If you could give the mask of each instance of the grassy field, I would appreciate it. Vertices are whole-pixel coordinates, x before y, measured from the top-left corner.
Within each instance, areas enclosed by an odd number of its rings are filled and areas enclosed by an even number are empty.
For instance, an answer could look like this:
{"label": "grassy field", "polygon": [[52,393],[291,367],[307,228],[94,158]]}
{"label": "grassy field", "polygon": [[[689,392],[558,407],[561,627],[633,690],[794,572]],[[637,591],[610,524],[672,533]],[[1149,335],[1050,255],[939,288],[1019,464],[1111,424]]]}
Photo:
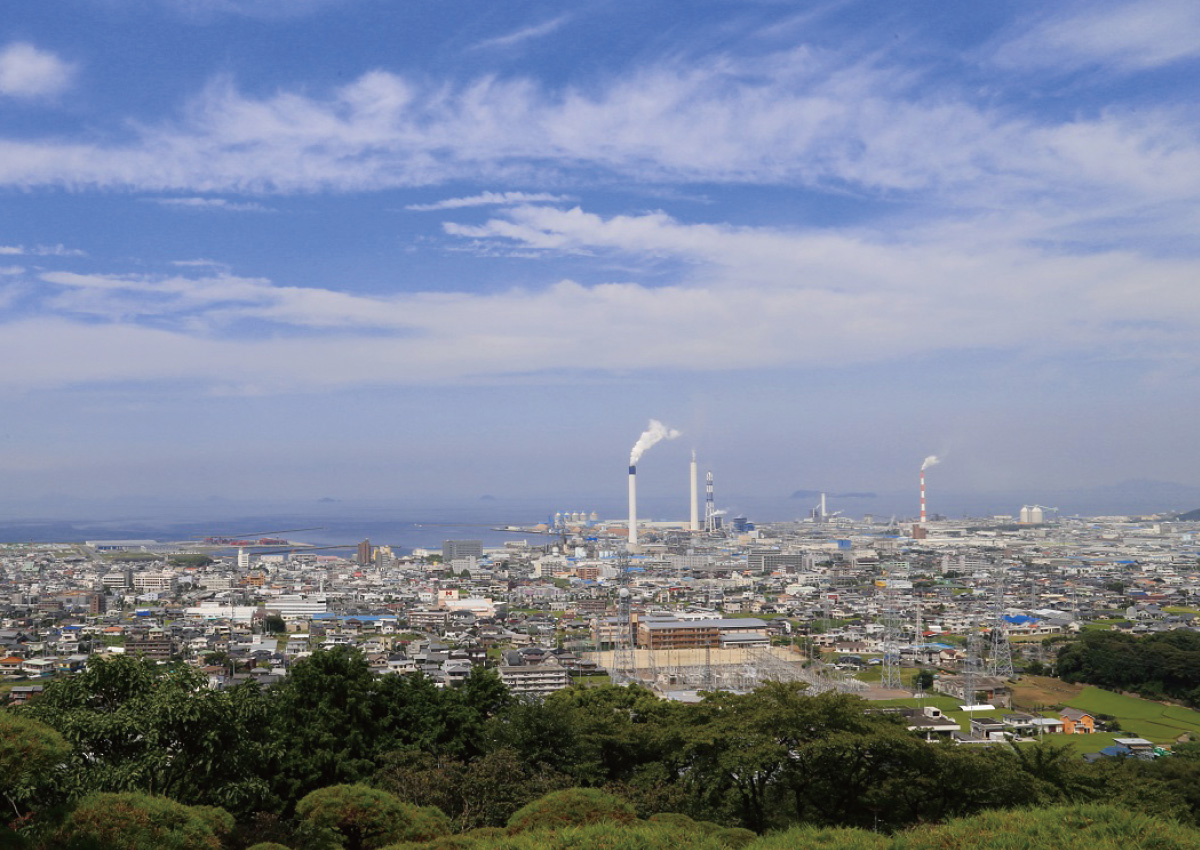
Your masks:
{"label": "grassy field", "polygon": [[572,675],[571,680],[572,684],[577,684],[592,687],[607,685],[611,684],[611,677],[607,674],[596,674],[592,675]]}
{"label": "grassy field", "polygon": [[904,707],[917,707],[934,706],[940,708],[944,712],[957,711],[959,704],[958,700],[945,696],[930,696],[921,698],[905,698],[885,700],[873,700],[869,703],[871,708]]}
{"label": "grassy field", "polygon": [[1088,686],[1066,704],[1096,714],[1105,714],[1117,717],[1123,730],[1158,743],[1170,743],[1188,731],[1200,737],[1200,712],[1177,706],[1167,705],[1114,693]]}
{"label": "grassy field", "polygon": [[[1132,735],[1128,732],[1119,732],[1117,733],[1103,733],[1068,735],[1062,734],[1058,735],[1044,736],[1056,744],[1068,744],[1080,755],[1099,751],[1113,744],[1116,738],[1126,738]],[[1020,746],[1027,743],[1034,744],[1034,738],[1017,745]]]}
{"label": "grassy field", "polygon": [[[1028,694],[1036,694],[1044,705],[1065,703],[1095,714],[1107,714],[1118,718],[1124,731],[1113,733],[1098,733],[1087,735],[1052,735],[1046,737],[1056,743],[1070,745],[1080,754],[1096,752],[1112,744],[1115,738],[1140,736],[1159,744],[1169,744],[1186,731],[1200,732],[1200,713],[1179,707],[1169,706],[1111,693],[1095,688],[1071,685],[1043,677],[1028,677],[1017,685]],[[998,718],[1017,709],[997,709],[968,713],[961,710],[958,700],[943,696],[932,696],[918,700],[914,698],[872,701],[871,707],[903,707],[936,706],[950,719],[958,723],[965,733],[972,719]],[[1037,713],[1053,717],[1055,712],[1046,710]],[[1018,745],[1030,744],[1035,739],[1029,739]]]}
{"label": "grassy field", "polygon": [[[861,681],[873,684],[878,683],[882,680],[883,664],[865,667],[853,673],[853,677]],[[916,678],[920,671],[915,668],[900,668],[899,673],[902,688],[912,689]]]}

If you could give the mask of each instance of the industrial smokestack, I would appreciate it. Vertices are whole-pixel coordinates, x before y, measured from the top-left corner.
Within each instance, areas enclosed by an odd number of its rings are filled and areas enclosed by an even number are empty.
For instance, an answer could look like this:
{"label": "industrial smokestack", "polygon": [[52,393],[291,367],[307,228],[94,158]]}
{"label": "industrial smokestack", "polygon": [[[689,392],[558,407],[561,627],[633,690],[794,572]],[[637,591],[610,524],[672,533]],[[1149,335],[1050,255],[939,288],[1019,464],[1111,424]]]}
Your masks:
{"label": "industrial smokestack", "polygon": [[705,511],[705,531],[712,534],[716,529],[717,516],[715,507],[713,474],[710,469],[706,474]]}
{"label": "industrial smokestack", "polygon": [[629,467],[628,489],[629,511],[629,520],[628,539],[630,550],[636,549],[638,543],[637,526],[637,506],[636,502],[637,498],[636,487],[636,466],[632,464]]}
{"label": "industrial smokestack", "polygon": [[681,436],[681,432],[666,426],[658,420],[651,419],[648,426],[647,430],[643,432],[631,450],[629,465],[629,544],[631,549],[636,548],[637,544],[636,476],[636,464],[647,450],[662,440],[670,440]]}
{"label": "industrial smokestack", "polygon": [[693,450],[690,465],[690,530],[697,533],[700,529],[699,526],[698,503],[698,486],[696,453]]}
{"label": "industrial smokestack", "polygon": [[932,455],[925,458],[921,466],[920,473],[920,522],[923,526],[926,521],[926,504],[925,481],[925,470],[941,462],[937,455]]}

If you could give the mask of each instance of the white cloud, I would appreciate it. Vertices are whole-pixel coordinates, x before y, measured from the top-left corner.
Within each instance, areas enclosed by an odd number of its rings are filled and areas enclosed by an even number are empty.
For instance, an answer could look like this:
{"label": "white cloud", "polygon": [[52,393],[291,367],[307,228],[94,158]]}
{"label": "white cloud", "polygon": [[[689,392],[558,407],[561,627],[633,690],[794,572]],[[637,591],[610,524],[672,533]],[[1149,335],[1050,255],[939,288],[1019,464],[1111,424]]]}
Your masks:
{"label": "white cloud", "polygon": [[152,202],[163,206],[205,211],[251,212],[274,212],[271,208],[255,202],[236,202],[221,198],[188,197],[184,198],[159,198],[147,199]]}
{"label": "white cloud", "polygon": [[1051,11],[1025,31],[999,44],[993,56],[995,62],[1004,67],[1073,70],[1086,65],[1129,71],[1152,69],[1200,55],[1200,6],[1192,0],[1110,0],[1048,7]]}
{"label": "white cloud", "polygon": [[34,98],[57,95],[67,89],[71,83],[74,73],[74,67],[53,54],[23,42],[14,42],[0,49],[0,95],[21,98]]}
{"label": "white cloud", "polygon": [[433,211],[483,206],[508,206],[529,203],[551,203],[571,200],[570,196],[541,193],[509,192],[499,193],[486,191],[476,195],[465,197],[451,198],[427,204],[409,204],[404,209],[414,211]]}
{"label": "white cloud", "polygon": [[53,245],[36,245],[28,247],[21,245],[0,245],[0,255],[21,256],[57,256],[61,257],[76,256],[86,256],[85,252],[78,249],[70,249],[61,244]]}
{"label": "white cloud", "polygon": [[226,263],[219,261],[203,258],[197,258],[195,259],[181,260],[173,261],[171,264],[177,267],[192,268],[213,268],[223,270],[227,272],[231,269]]}
{"label": "white cloud", "polygon": [[985,220],[908,233],[904,242],[869,232],[850,234],[681,223],[661,213],[605,218],[582,211],[523,206],[476,228],[449,229],[461,236],[547,250],[612,251],[628,257],[669,257],[687,270],[670,286],[617,282],[586,286],[566,279],[542,289],[516,288],[494,293],[416,292],[380,297],[222,274],[159,277],[45,273],[39,311],[7,322],[0,337],[0,362],[15,356],[35,338],[55,338],[56,344],[32,367],[0,375],[0,383],[20,387],[103,381],[189,380],[217,389],[263,392],[350,385],[493,381],[512,375],[552,375],[579,363],[599,372],[722,370],[851,364],[942,353],[1005,350],[1015,356],[1071,354],[1179,365],[1195,371],[1200,363],[1200,262],[1156,259],[1115,251],[1070,256],[1036,247]]}
{"label": "white cloud", "polygon": [[594,90],[550,90],[528,79],[481,78],[459,88],[416,82],[382,71],[371,72],[324,98],[286,91],[263,99],[244,96],[227,79],[213,83],[177,124],[143,128],[135,141],[125,146],[51,140],[0,140],[0,183],[13,186],[128,187],[157,191],[244,192],[372,191],[461,180],[521,182],[622,179],[660,185],[703,182],[813,187],[888,195],[924,193],[970,209],[1052,204],[1080,211],[1138,209],[1195,198],[1200,189],[1200,132],[1193,109],[1145,107],[1135,114],[1116,111],[1062,121],[1035,121],[983,107],[893,69],[841,65],[829,56],[801,48],[748,63],[717,58],[704,70],[666,63],[612,79]]}
{"label": "white cloud", "polygon": [[478,43],[473,47],[477,49],[506,48],[548,35],[559,29],[568,19],[568,15],[561,15],[557,17],[542,23],[525,27],[502,36],[491,38]]}
{"label": "white cloud", "polygon": [[203,21],[222,15],[236,15],[269,20],[297,18],[311,14],[329,6],[345,3],[347,0],[158,0],[161,4],[177,11],[191,18]]}

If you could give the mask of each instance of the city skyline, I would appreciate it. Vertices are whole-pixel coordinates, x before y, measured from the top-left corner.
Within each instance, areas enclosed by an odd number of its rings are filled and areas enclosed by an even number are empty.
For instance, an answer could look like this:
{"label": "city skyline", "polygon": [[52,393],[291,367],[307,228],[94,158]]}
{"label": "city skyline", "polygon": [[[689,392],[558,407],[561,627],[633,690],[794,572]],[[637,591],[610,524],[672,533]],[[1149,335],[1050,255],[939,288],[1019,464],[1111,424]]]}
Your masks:
{"label": "city skyline", "polygon": [[7,402],[0,428],[0,474],[10,501],[167,495],[273,500],[624,494],[627,450],[651,417],[683,432],[639,465],[640,492],[653,501],[684,489],[692,450],[723,492],[786,499],[793,490],[913,492],[923,457],[943,458],[929,476],[931,512],[938,493],[1058,492],[1144,478],[1200,486],[1200,460],[1188,449],[1198,408],[1200,121],[1191,94],[1200,63],[1200,12],[1183,0],[937,8],[859,3],[697,3],[685,17],[674,4],[528,2],[495,6],[304,0],[81,0],[24,6],[0,28],[0,379]]}

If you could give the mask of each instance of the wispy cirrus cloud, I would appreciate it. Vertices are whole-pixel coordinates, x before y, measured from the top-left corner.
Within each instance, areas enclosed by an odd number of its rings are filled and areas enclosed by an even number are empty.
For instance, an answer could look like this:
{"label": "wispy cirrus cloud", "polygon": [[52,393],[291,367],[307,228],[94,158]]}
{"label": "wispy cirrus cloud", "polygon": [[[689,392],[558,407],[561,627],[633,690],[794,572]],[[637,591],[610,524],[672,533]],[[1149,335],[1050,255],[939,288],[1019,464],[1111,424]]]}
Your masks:
{"label": "wispy cirrus cloud", "polygon": [[406,205],[405,209],[412,211],[434,211],[484,206],[506,206],[530,203],[552,203],[573,200],[572,196],[545,193],[507,192],[499,193],[486,191],[476,195],[446,199],[431,203]]}
{"label": "wispy cirrus cloud", "polygon": [[42,257],[53,256],[63,257],[78,256],[87,256],[83,250],[68,248],[61,244],[47,245],[39,244],[30,246],[18,245],[0,245],[0,255],[15,256],[38,256]]}
{"label": "wispy cirrus cloud", "polygon": [[995,45],[992,60],[1002,67],[1069,71],[1088,66],[1125,71],[1136,71],[1157,68],[1200,55],[1200,6],[1189,0],[1106,0],[1102,2],[1077,2],[1044,7],[1036,19]]}
{"label": "wispy cirrus cloud", "polygon": [[438,184],[455,180],[592,184],[612,177],[665,186],[711,183],[804,187],[899,197],[935,197],[966,208],[1049,203],[1085,211],[1103,206],[1133,209],[1190,199],[1200,190],[1200,120],[1186,107],[1151,107],[1058,119],[1026,117],[979,104],[952,88],[929,88],[918,76],[838,59],[809,49],[796,49],[748,63],[719,57],[706,67],[665,63],[616,76],[594,90],[552,89],[531,79],[483,77],[459,86],[421,82],[375,70],[323,97],[288,91],[260,99],[245,96],[228,79],[214,82],[189,108],[183,121],[140,128],[128,144],[51,140],[0,140],[0,184],[25,187],[45,185],[197,192],[260,192],[364,191]]}
{"label": "wispy cirrus cloud", "polygon": [[549,35],[561,28],[569,19],[570,15],[560,15],[556,17],[538,24],[523,27],[506,34],[481,41],[472,46],[472,49],[486,49],[507,48]]}
{"label": "wispy cirrus cloud", "polygon": [[220,269],[229,272],[230,268],[227,263],[205,258],[196,258],[194,259],[178,260],[172,261],[171,265],[183,268],[209,268]]}
{"label": "wispy cirrus cloud", "polygon": [[275,212],[273,209],[256,202],[231,201],[223,198],[191,197],[182,198],[151,198],[146,200],[161,206],[200,211],[241,212]]}
{"label": "wispy cirrus cloud", "polygon": [[346,0],[157,0],[160,4],[193,20],[206,21],[229,15],[269,20],[282,19],[292,19],[312,14],[330,6],[346,4]]}
{"label": "wispy cirrus cloud", "polygon": [[52,53],[25,42],[13,42],[0,49],[0,96],[29,99],[59,95],[71,85],[75,72],[75,66]]}

